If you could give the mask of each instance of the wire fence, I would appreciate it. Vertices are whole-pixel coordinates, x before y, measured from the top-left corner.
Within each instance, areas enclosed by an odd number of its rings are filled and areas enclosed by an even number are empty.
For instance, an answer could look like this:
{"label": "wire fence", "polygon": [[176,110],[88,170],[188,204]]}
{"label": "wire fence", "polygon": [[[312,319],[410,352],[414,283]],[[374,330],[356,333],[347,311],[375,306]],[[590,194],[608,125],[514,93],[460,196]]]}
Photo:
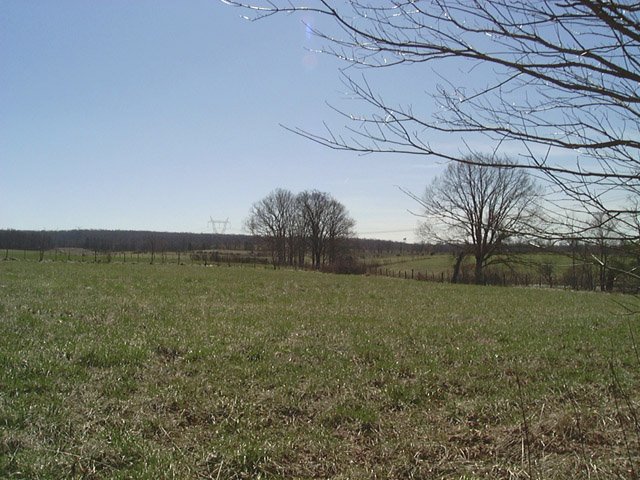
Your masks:
{"label": "wire fence", "polygon": [[[76,248],[58,248],[49,250],[17,250],[5,249],[0,258],[5,261],[14,260],[23,260],[45,262],[122,263],[138,263],[161,264],[219,266],[223,265],[248,266],[269,268],[273,266],[271,259],[248,251],[199,251],[151,252],[147,251],[119,252],[91,250]],[[533,264],[528,270],[486,269],[481,284],[499,286],[512,286],[601,291],[613,291],[636,294],[640,293],[640,283],[637,278],[627,275],[623,272],[610,270],[604,271],[597,265],[582,263],[562,268],[542,268]],[[418,281],[445,283],[453,283],[453,269],[420,269],[369,265],[362,269],[355,270],[349,273],[360,273],[364,272],[368,275],[381,276]],[[460,270],[455,283],[476,283],[473,269],[467,266]]]}
{"label": "wire fence", "polygon": [[[636,294],[640,293],[640,285],[637,279],[622,274],[608,278],[600,278],[597,266],[589,265],[581,265],[578,267],[570,267],[556,274],[550,273],[543,274],[535,272],[535,268],[530,272],[520,272],[500,270],[489,270],[484,273],[481,284],[496,286],[510,286],[583,290],[600,291],[613,291]],[[453,283],[453,270],[404,269],[396,269],[385,267],[371,267],[366,270],[368,275],[381,276],[411,280],[444,283]],[[459,273],[456,283],[469,284],[477,283],[474,274],[467,268]]]}

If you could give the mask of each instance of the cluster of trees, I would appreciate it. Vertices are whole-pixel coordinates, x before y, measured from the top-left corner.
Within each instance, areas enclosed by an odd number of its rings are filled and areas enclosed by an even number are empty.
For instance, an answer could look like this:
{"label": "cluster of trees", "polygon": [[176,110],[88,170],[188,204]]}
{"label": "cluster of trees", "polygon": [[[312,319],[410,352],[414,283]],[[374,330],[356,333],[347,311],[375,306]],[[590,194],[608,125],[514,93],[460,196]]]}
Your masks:
{"label": "cluster of trees", "polygon": [[[361,111],[340,111],[350,123],[342,132],[333,127],[324,135],[291,127],[291,131],[333,149],[367,153],[418,155],[455,162],[445,176],[467,175],[466,186],[475,188],[485,175],[498,186],[506,172],[529,172],[544,183],[545,190],[554,200],[546,205],[546,226],[531,229],[525,220],[531,214],[517,199],[509,215],[516,223],[497,230],[491,226],[498,218],[477,206],[459,202],[475,202],[473,191],[457,192],[441,177],[423,197],[416,197],[428,217],[437,217],[451,229],[457,223],[458,242],[472,250],[477,262],[476,279],[481,281],[488,258],[507,237],[528,234],[537,242],[587,244],[593,261],[602,267],[602,284],[607,285],[606,275],[618,274],[598,245],[624,244],[638,249],[640,230],[640,2],[629,0],[577,0],[565,3],[554,0],[438,0],[378,2],[312,0],[279,4],[268,0],[224,2],[245,9],[255,20],[282,14],[318,15],[324,17],[322,30],[307,27],[325,42],[324,51],[355,68],[343,68],[343,81],[351,93],[349,105],[362,105]],[[462,73],[442,79],[429,96],[436,109],[415,108],[420,99],[413,97],[393,102],[361,73],[366,69],[378,70],[382,76],[399,68],[412,68],[416,76],[433,75],[433,71],[446,71],[445,65]],[[625,267],[624,275],[638,278],[638,263]],[[522,181],[523,176],[510,173],[512,183]],[[396,90],[392,96],[402,98],[403,90]],[[450,148],[453,143],[461,146],[457,151]],[[432,194],[446,194],[434,200]],[[359,77],[348,76],[356,70]]]}
{"label": "cluster of trees", "polygon": [[246,225],[250,233],[264,239],[269,249],[274,265],[304,266],[308,255],[310,257],[312,267],[318,269],[335,265],[344,258],[345,249],[348,240],[352,235],[355,222],[349,215],[344,205],[327,193],[314,190],[295,194],[288,190],[279,188],[252,205]]}

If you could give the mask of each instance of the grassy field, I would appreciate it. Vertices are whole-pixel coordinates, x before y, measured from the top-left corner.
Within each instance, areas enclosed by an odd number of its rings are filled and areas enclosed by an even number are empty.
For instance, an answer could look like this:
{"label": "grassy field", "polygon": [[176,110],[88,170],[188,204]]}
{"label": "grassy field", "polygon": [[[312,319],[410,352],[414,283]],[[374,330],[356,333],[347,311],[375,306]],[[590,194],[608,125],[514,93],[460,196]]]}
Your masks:
{"label": "grassy field", "polygon": [[[422,274],[433,280],[437,281],[441,278],[446,281],[450,279],[455,261],[453,254],[440,253],[432,255],[381,255],[365,258],[363,263],[377,267],[375,271],[396,276],[408,276]],[[492,259],[493,264],[489,268],[497,271],[512,272],[521,276],[528,275],[531,284],[540,283],[543,278],[541,271],[552,273],[555,277],[560,277],[564,271],[569,270],[573,264],[570,256],[559,253],[527,253],[513,255],[509,257],[503,257],[497,256]],[[463,267],[472,270],[474,265],[474,259],[472,255],[467,255],[463,263]]]}
{"label": "grassy field", "polygon": [[0,478],[201,478],[224,479],[275,478],[541,478],[637,478],[640,461],[638,416],[640,393],[639,316],[622,315],[618,302],[633,301],[620,296],[543,289],[484,287],[413,282],[381,277],[339,276],[302,271],[164,264],[44,262],[0,261]]}

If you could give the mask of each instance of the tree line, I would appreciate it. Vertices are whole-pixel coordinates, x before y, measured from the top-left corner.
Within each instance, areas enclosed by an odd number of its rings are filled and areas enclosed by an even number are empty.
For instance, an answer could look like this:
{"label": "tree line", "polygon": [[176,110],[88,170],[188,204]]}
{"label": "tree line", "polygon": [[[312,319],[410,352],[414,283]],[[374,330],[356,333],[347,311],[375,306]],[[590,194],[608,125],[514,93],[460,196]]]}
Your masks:
{"label": "tree line", "polygon": [[31,250],[48,250],[52,248],[76,248],[99,252],[154,252],[159,253],[163,251],[181,252],[216,249],[229,250],[252,250],[257,240],[249,235],[242,235],[178,232],[158,232],[152,231],[83,229],[51,231],[38,231],[6,229],[0,231],[0,248],[4,249]]}
{"label": "tree line", "polygon": [[[204,233],[90,229],[58,230],[32,230],[0,229],[0,249],[39,251],[57,248],[75,248],[101,252],[149,252],[154,247],[156,251],[179,252],[215,250],[253,251],[264,244],[264,240],[254,235],[232,234],[216,234]],[[394,254],[401,251],[410,251],[420,254],[426,250],[448,251],[446,245],[437,246],[409,245],[398,241],[375,239],[350,239],[353,250],[378,254]]]}

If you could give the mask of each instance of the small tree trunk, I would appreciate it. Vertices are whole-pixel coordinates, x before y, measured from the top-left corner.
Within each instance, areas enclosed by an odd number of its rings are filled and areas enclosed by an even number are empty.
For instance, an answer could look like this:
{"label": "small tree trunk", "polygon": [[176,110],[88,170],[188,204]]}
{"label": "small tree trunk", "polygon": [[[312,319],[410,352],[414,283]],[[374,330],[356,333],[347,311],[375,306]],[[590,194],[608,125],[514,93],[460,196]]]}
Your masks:
{"label": "small tree trunk", "polygon": [[462,262],[464,258],[464,252],[459,252],[456,257],[452,276],[451,283],[458,283],[459,275]]}
{"label": "small tree trunk", "polygon": [[475,270],[475,283],[479,285],[483,284],[484,280],[483,269],[483,262],[482,258],[478,257],[476,257]]}

